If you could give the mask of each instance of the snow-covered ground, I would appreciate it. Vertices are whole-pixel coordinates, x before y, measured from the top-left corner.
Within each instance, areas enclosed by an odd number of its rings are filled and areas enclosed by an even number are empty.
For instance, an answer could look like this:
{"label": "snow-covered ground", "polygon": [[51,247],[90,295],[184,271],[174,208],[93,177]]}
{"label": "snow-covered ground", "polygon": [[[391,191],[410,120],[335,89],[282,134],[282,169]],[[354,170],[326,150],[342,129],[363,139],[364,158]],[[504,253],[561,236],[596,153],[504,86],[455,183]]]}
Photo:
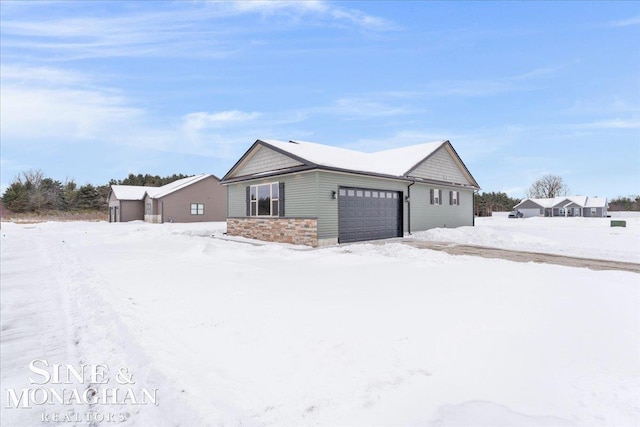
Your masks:
{"label": "snow-covered ground", "polygon": [[640,263],[640,217],[627,217],[618,219],[626,221],[626,227],[610,227],[612,218],[550,218],[538,217],[522,219],[510,219],[505,216],[497,216],[476,218],[476,226],[445,229],[441,228],[415,233],[412,237],[423,240],[469,244],[523,251],[538,252],[588,258]]}
{"label": "snow-covered ground", "polygon": [[[90,411],[122,417],[125,426],[342,426],[638,426],[640,422],[640,275],[631,272],[603,271],[451,255],[396,243],[352,245],[315,250],[272,244],[258,246],[208,237],[225,229],[222,223],[153,225],[140,223],[78,223],[2,224],[1,279],[1,326],[2,426],[41,425],[42,413],[75,416]],[[157,389],[157,405],[127,402],[123,405],[34,405],[31,409],[7,407],[7,391],[43,387],[88,387],[87,380],[65,384],[33,385],[28,379],[43,378],[28,369],[31,360],[47,360],[49,364],[96,365],[107,367],[109,384],[95,387],[127,387],[136,392]],[[548,229],[532,221],[479,221],[478,233],[498,230],[530,245],[534,236],[550,240]],[[624,232],[638,233],[636,223],[623,231],[577,226],[584,233],[597,233],[602,245],[600,254],[612,259],[635,250],[627,243],[615,244]],[[566,246],[583,256],[583,233],[566,233]],[[132,381],[118,381],[117,373],[124,366]]]}

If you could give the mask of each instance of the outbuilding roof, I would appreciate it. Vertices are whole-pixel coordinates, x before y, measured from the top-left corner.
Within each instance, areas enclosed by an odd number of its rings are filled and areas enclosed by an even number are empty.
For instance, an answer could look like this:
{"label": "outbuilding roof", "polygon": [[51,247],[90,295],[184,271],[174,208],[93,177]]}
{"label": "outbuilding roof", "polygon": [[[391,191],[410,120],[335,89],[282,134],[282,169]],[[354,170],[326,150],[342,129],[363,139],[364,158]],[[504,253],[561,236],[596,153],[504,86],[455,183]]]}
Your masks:
{"label": "outbuilding roof", "polygon": [[144,200],[147,190],[152,187],[141,186],[121,185],[111,185],[111,190],[117,199],[122,200]]}
{"label": "outbuilding roof", "polygon": [[153,198],[160,198],[200,181],[209,177],[214,176],[210,174],[200,174],[194,176],[181,179],[172,182],[163,186],[159,187],[147,187],[147,193]]}
{"label": "outbuilding roof", "polygon": [[217,179],[213,174],[200,174],[193,176],[177,180],[160,187],[121,185],[112,185],[111,190],[117,199],[122,200],[143,200],[148,195],[152,198],[160,198],[200,181],[209,177],[213,177]]}

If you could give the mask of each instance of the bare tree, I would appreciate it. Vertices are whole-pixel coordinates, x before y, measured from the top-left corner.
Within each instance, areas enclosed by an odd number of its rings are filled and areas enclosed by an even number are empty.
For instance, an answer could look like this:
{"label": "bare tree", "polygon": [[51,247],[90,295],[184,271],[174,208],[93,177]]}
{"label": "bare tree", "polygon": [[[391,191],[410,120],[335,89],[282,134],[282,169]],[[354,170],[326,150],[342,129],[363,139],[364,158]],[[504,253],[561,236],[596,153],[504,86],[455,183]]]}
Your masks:
{"label": "bare tree", "polygon": [[548,174],[534,182],[527,191],[527,197],[532,198],[552,198],[560,196],[564,196],[568,194],[569,190],[568,186],[565,184],[560,176]]}
{"label": "bare tree", "polygon": [[22,173],[22,176],[24,183],[29,195],[29,203],[32,210],[39,211],[43,208],[46,203],[46,196],[43,187],[44,173],[41,169],[36,170],[32,169]]}

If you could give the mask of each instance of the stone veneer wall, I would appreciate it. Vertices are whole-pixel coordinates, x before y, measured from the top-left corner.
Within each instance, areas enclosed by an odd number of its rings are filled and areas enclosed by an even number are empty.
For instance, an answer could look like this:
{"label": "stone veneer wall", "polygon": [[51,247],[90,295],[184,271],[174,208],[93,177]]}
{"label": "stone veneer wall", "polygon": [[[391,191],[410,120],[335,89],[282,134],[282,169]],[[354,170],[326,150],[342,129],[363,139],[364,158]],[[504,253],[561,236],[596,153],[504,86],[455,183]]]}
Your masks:
{"label": "stone veneer wall", "polygon": [[161,215],[146,215],[145,213],[144,220],[145,222],[156,223],[161,223]]}
{"label": "stone veneer wall", "polygon": [[242,218],[227,218],[227,235],[238,236],[266,241],[296,244],[301,244],[314,247],[318,246],[317,229],[317,219],[305,218],[276,218],[266,217],[262,218],[252,217],[246,217]]}

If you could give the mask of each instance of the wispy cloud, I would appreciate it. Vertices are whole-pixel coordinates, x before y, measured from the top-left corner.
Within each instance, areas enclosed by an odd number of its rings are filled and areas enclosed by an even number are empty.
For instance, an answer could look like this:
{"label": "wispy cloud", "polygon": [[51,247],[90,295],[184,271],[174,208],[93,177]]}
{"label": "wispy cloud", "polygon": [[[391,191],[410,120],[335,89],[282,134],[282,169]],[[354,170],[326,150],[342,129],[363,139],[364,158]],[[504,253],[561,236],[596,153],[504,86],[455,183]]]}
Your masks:
{"label": "wispy cloud", "polygon": [[363,97],[353,97],[337,99],[333,105],[318,107],[312,110],[315,113],[328,114],[340,116],[343,119],[349,120],[370,118],[383,117],[388,117],[412,114],[419,112],[416,108],[403,105],[392,105],[388,102],[380,101],[380,97],[371,98],[363,95]]}
{"label": "wispy cloud", "polygon": [[244,111],[237,109],[208,112],[199,111],[160,121],[146,108],[116,89],[99,85],[91,76],[62,68],[17,66],[2,66],[2,85],[0,130],[3,146],[35,150],[43,148],[60,149],[71,144],[91,144],[101,142],[138,150],[186,154],[222,159],[231,159],[240,155],[243,148],[258,137],[286,137],[293,135],[306,136],[305,130],[294,132],[290,128],[306,119],[306,114],[295,111],[272,112]]}
{"label": "wispy cloud", "polygon": [[82,7],[77,8],[75,17],[60,18],[44,16],[35,19],[31,13],[22,18],[3,15],[2,27],[4,55],[11,57],[11,49],[42,52],[47,60],[70,60],[95,57],[148,57],[152,56],[224,58],[253,43],[250,35],[260,31],[260,25],[244,26],[241,34],[234,27],[233,17],[259,15],[265,20],[278,17],[279,30],[282,30],[282,20],[292,27],[315,25],[338,25],[370,31],[387,31],[395,28],[394,24],[384,18],[372,16],[355,9],[347,9],[322,1],[243,1],[221,2],[191,2],[189,8],[175,8],[172,3],[162,3],[164,7],[153,12],[132,12],[127,9],[117,10],[106,16],[95,16]]}
{"label": "wispy cloud", "polygon": [[[222,6],[241,13],[254,12],[265,14],[271,14],[280,13],[284,11],[291,11],[299,13],[318,12],[325,12],[329,7],[324,1],[316,0],[287,1],[271,0],[239,0],[227,2]],[[213,1],[214,5],[219,6],[217,1]]]}
{"label": "wispy cloud", "polygon": [[248,113],[237,110],[229,110],[231,111],[214,112],[216,113],[196,112],[187,114],[183,119],[185,129],[190,132],[194,131],[198,131],[209,128],[220,128],[232,125],[246,125],[247,122],[255,119],[262,114],[258,112],[252,112]]}
{"label": "wispy cloud", "polygon": [[617,27],[624,27],[636,25],[640,25],[640,16],[636,16],[631,18],[610,23],[610,26]]}
{"label": "wispy cloud", "polygon": [[563,65],[556,65],[554,66],[550,66],[538,68],[524,73],[519,75],[508,78],[508,80],[526,80],[542,78],[547,77],[551,77],[555,75],[560,71],[566,67]]}
{"label": "wispy cloud", "polygon": [[320,0],[306,0],[300,1],[278,0],[249,0],[247,1],[236,1],[228,2],[224,5],[227,9],[236,11],[238,13],[259,13],[266,16],[271,15],[286,14],[293,15],[298,17],[302,16],[319,19],[316,23],[329,22],[333,21],[338,23],[347,24],[364,30],[379,31],[398,30],[398,25],[384,18],[371,15],[365,13],[360,10],[344,8],[332,3]]}
{"label": "wispy cloud", "polygon": [[10,144],[14,141],[32,138],[46,144],[50,137],[66,139],[70,142],[80,139],[92,139],[103,135],[112,126],[118,126],[140,116],[142,111],[134,106],[116,90],[100,88],[91,84],[87,77],[76,72],[60,69],[41,67],[3,66],[1,71],[3,88],[0,102],[2,111],[1,122],[1,130],[4,144]]}
{"label": "wispy cloud", "polygon": [[608,120],[603,120],[587,123],[572,125],[570,126],[579,129],[600,129],[604,130],[611,129],[640,129],[640,119],[610,119]]}
{"label": "wispy cloud", "polygon": [[512,140],[512,135],[522,133],[518,130],[510,130],[503,127],[495,128],[486,128],[468,129],[463,131],[447,129],[427,129],[416,127],[412,130],[402,130],[386,135],[382,135],[378,138],[360,138],[348,145],[348,148],[364,151],[377,151],[392,148],[437,141],[448,140],[454,145],[461,156],[467,161],[471,162],[483,158],[491,157],[495,152],[510,144]]}
{"label": "wispy cloud", "polygon": [[463,96],[473,97],[480,96],[496,95],[510,92],[535,90],[539,87],[537,83],[542,79],[552,77],[562,70],[566,66],[562,65],[553,65],[534,69],[517,75],[500,77],[493,79],[465,80],[439,82],[434,85],[432,93],[440,95]]}

